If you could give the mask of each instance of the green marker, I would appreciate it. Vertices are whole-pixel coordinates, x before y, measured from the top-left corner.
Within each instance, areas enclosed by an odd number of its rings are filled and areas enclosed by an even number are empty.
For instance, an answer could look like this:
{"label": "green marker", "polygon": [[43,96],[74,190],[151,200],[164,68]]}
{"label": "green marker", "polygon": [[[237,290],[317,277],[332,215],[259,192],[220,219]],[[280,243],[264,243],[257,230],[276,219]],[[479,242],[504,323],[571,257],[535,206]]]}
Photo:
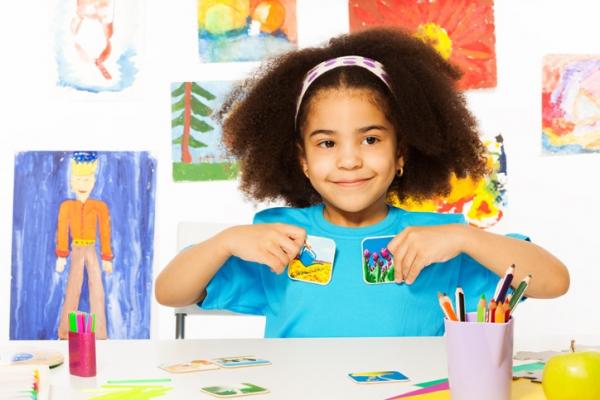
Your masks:
{"label": "green marker", "polygon": [[75,332],[79,331],[77,329],[76,315],[75,312],[70,312],[69,315],[70,330],[71,332]]}
{"label": "green marker", "polygon": [[94,314],[92,314],[92,321],[91,332],[95,333],[95,329],[96,315]]}

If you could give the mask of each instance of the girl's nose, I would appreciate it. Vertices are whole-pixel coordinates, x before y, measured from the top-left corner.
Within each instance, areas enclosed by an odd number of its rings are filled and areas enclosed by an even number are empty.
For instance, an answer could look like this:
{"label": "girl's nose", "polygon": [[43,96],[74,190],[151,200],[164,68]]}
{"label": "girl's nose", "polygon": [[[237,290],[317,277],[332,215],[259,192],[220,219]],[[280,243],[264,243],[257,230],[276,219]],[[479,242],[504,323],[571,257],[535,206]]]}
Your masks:
{"label": "girl's nose", "polygon": [[343,169],[354,169],[358,168],[362,166],[362,160],[360,155],[360,151],[354,146],[348,145],[346,146],[340,146],[339,151],[337,164],[338,168]]}

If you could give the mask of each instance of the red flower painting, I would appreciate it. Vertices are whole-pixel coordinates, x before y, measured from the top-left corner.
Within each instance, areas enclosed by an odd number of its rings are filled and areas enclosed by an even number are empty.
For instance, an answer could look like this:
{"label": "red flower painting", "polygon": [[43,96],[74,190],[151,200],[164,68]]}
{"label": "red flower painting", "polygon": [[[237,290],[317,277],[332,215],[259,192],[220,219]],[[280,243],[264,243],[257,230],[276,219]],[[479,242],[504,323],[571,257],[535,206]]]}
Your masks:
{"label": "red flower painting", "polygon": [[460,89],[492,88],[496,86],[495,38],[494,31],[493,0],[350,0],[350,31],[352,32],[375,26],[397,26],[405,29],[432,46],[446,59],[461,69],[464,74],[458,85]]}

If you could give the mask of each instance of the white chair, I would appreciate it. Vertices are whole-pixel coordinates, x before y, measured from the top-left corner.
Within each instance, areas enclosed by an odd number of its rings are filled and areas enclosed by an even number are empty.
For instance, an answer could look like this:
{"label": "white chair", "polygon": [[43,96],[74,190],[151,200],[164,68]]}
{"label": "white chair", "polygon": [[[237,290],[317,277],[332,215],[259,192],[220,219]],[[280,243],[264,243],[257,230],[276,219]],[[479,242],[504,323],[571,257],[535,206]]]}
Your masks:
{"label": "white chair", "polygon": [[[217,310],[205,310],[193,304],[185,307],[175,308],[176,328],[175,339],[185,339],[186,317],[189,315],[199,319],[202,329],[198,332],[194,332],[194,337],[199,338],[264,338],[265,317],[261,316],[256,316]],[[178,251],[207,239],[219,232],[233,225],[230,224],[196,222],[187,221],[178,223],[177,243]]]}

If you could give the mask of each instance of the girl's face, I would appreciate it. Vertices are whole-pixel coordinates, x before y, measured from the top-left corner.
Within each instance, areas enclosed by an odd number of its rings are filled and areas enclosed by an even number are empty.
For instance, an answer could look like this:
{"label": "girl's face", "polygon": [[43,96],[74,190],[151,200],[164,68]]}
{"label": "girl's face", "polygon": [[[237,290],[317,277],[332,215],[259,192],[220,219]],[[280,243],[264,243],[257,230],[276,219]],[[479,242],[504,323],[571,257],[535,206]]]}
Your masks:
{"label": "girl's face", "polygon": [[403,166],[403,160],[398,151],[396,132],[379,105],[375,103],[376,96],[369,89],[351,89],[344,88],[324,90],[316,94],[310,101],[307,117],[302,130],[302,137],[304,150],[301,156],[301,163],[304,171],[314,188],[322,197],[325,207],[325,217],[331,222],[339,225],[352,226],[370,225],[384,218],[387,212],[385,200],[388,189],[398,169]]}

